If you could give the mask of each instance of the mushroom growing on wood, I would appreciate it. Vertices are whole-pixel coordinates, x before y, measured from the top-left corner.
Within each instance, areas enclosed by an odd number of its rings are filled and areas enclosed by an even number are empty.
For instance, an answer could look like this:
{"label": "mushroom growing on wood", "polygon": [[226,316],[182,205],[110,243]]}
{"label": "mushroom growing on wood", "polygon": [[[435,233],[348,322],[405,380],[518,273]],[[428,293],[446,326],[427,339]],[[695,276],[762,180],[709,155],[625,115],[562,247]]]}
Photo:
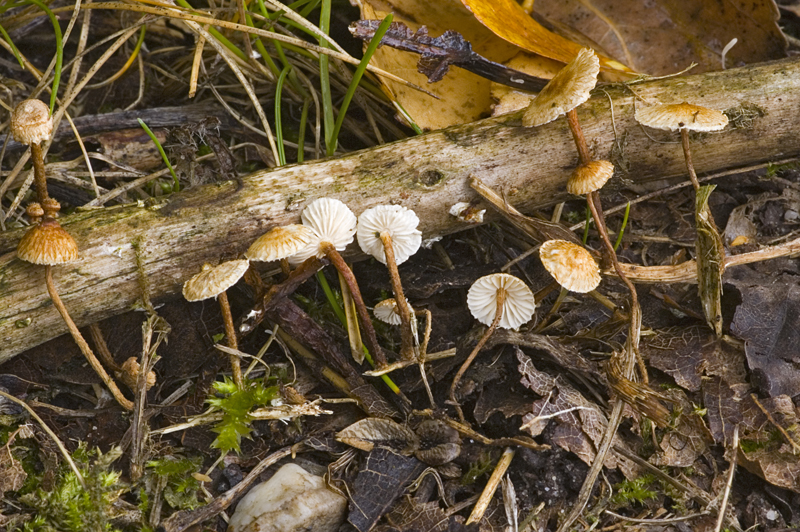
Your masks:
{"label": "mushroom growing on wood", "polygon": [[525,127],[533,127],[549,123],[565,113],[580,157],[581,163],[586,164],[591,160],[586,142],[577,117],[576,108],[590,97],[591,90],[595,87],[600,68],[598,57],[592,49],[584,48],[578,52],[577,56],[553,77],[537,96],[533,99],[523,116],[522,122]]}
{"label": "mushroom growing on wood", "polygon": [[413,211],[398,205],[380,205],[364,211],[358,219],[357,238],[361,249],[386,265],[389,271],[392,288],[401,322],[401,356],[406,360],[414,360],[418,358],[415,352],[410,311],[404,295],[397,266],[405,261],[418,250],[421,244],[421,233],[417,228],[420,220]]}
{"label": "mushroom growing on wood", "polygon": [[78,245],[68,232],[61,227],[54,217],[57,210],[51,200],[48,210],[42,210],[40,205],[36,204],[29,205],[28,213],[35,219],[40,214],[44,214],[44,219],[29,229],[20,241],[17,248],[17,255],[19,259],[35,264],[44,265],[46,287],[55,307],[63,318],[74,340],[91,366],[106,385],[117,402],[127,410],[133,410],[133,403],[127,399],[96,357],[69,314],[57,291],[52,272],[52,266],[75,261],[78,257]]}
{"label": "mushroom growing on wood", "polygon": [[[236,284],[247,271],[250,263],[246,260],[235,260],[222,263],[215,267],[205,264],[200,272],[184,283],[182,292],[186,300],[192,302],[217,297],[221,310],[229,347],[238,351],[238,342],[226,290]],[[230,353],[229,358],[231,364],[233,379],[236,385],[241,388],[243,385],[243,381],[239,357]]]}
{"label": "mushroom growing on wood", "polygon": [[37,99],[27,99],[19,103],[13,110],[11,120],[11,133],[17,141],[23,144],[30,145],[34,172],[34,178],[39,202],[43,203],[48,197],[43,153],[41,143],[51,138],[53,127],[53,123],[47,104]]}
{"label": "mushroom growing on wood", "polygon": [[313,230],[314,234],[309,244],[298,253],[289,258],[290,263],[299,264],[313,256],[326,257],[340,273],[351,293],[361,325],[367,338],[367,343],[378,368],[387,366],[387,360],[378,342],[368,311],[353,273],[339,252],[344,250],[354,239],[357,226],[357,218],[345,204],[338,200],[330,198],[319,198],[308,205],[301,214],[302,223]]}
{"label": "mushroom growing on wood", "polygon": [[470,311],[477,320],[489,327],[458,371],[451,385],[449,395],[451,403],[456,407],[460,420],[464,423],[464,415],[455,397],[455,391],[460,380],[475,358],[497,327],[509,329],[516,329],[531,319],[535,310],[535,301],[532,292],[520,279],[508,274],[498,273],[482,277],[473,283],[468,292],[467,301]]}
{"label": "mushroom growing on wood", "polygon": [[688,172],[695,191],[699,191],[699,184],[694,167],[689,146],[689,131],[710,132],[722,130],[729,123],[726,115],[719,111],[685,102],[677,104],[660,104],[636,108],[635,119],[642,125],[653,128],[672,131],[679,130]]}
{"label": "mushroom growing on wood", "polygon": [[718,336],[722,336],[722,276],[724,272],[724,245],[708,205],[708,198],[714,186],[700,187],[692,159],[689,142],[689,131],[708,132],[719,131],[727,125],[729,119],[722,112],[685,102],[677,104],[661,104],[637,108],[635,115],[636,120],[643,125],[654,128],[673,131],[680,130],[681,142],[690,179],[695,190],[695,216],[697,235],[695,246],[697,262],[698,289],[705,317],[709,325]]}

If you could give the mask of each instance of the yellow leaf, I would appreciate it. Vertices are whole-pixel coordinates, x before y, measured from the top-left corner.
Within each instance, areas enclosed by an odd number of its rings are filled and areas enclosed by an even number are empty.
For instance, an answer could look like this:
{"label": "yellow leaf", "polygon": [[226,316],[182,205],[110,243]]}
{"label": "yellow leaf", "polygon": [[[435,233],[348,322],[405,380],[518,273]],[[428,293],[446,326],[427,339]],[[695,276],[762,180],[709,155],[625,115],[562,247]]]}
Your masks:
{"label": "yellow leaf", "polygon": [[[513,0],[461,0],[464,5],[472,12],[477,19],[495,34],[508,42],[528,51],[565,63],[573,59],[583,46],[553,33],[540,25]],[[599,55],[601,66],[605,69],[627,72],[632,72],[629,68],[614,60]]]}

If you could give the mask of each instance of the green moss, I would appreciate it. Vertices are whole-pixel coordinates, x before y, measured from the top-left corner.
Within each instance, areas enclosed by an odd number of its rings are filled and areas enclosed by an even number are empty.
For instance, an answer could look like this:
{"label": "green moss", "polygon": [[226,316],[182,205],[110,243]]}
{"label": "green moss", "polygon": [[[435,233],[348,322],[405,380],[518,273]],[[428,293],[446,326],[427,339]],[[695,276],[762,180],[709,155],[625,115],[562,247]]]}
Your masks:
{"label": "green moss", "polygon": [[611,499],[611,503],[618,507],[624,507],[633,504],[642,504],[646,501],[656,499],[657,493],[649,488],[654,481],[654,476],[647,474],[633,480],[626,480],[616,485],[614,489],[614,494]]}

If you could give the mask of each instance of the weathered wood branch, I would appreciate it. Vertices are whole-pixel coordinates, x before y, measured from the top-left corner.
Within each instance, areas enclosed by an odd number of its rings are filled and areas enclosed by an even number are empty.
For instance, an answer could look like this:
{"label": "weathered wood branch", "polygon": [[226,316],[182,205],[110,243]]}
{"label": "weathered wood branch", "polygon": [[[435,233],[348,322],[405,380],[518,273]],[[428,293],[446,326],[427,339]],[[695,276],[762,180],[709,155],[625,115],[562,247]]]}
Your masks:
{"label": "weathered wood branch", "polygon": [[[63,218],[61,223],[74,235],[81,249],[81,260],[55,269],[56,284],[76,322],[81,326],[135,308],[140,297],[135,252],[140,253],[154,301],[176,296],[183,281],[198,271],[203,262],[238,256],[258,236],[274,225],[296,222],[303,207],[312,199],[325,195],[339,198],[358,213],[369,207],[386,202],[398,202],[417,211],[425,239],[465,228],[447,212],[454,202],[477,199],[467,180],[473,174],[492,187],[505,192],[510,202],[523,209],[551,204],[565,197],[564,183],[578,159],[565,119],[532,130],[521,127],[519,113],[452,128],[328,160],[258,172],[244,178],[242,187],[231,181],[183,191],[156,205],[140,207],[135,205],[89,210]],[[686,77],[652,81],[632,86],[639,96],[669,102],[689,101],[741,115],[738,126],[692,140],[698,172],[709,172],[800,156],[800,61],[794,60]],[[595,157],[609,158],[635,182],[684,175],[684,166],[680,143],[654,143],[633,120],[634,96],[622,86],[607,86],[579,109],[579,116]],[[23,230],[0,233],[0,361],[61,334],[66,330],[45,289],[43,269],[17,260],[14,250]],[[655,132],[657,139],[668,139],[663,133]]]}

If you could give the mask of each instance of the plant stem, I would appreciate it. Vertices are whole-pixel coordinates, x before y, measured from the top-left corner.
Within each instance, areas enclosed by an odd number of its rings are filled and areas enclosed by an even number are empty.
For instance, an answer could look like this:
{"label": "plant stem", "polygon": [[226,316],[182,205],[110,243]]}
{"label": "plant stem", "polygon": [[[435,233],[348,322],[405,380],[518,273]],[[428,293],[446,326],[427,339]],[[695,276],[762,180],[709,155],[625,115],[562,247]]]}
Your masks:
{"label": "plant stem", "polygon": [[[611,243],[602,215],[602,206],[598,207],[600,203],[598,191],[587,194],[587,202],[590,208],[596,223],[599,234],[614,268],[619,277],[627,287],[631,295],[631,313],[635,309],[639,308],[638,296],[635,287],[622,270],[612,243]],[[645,384],[649,382],[646,366],[637,349],[635,351],[637,364],[641,373],[642,379]],[[635,325],[632,320],[631,325],[630,336],[638,335]]]}
{"label": "plant stem", "polygon": [[[222,314],[229,348],[238,350],[238,345],[236,331],[234,325],[229,302],[225,290],[218,295],[218,299]],[[232,370],[232,374],[234,382],[238,388],[243,389],[243,381],[241,368],[239,359],[237,355],[230,354],[229,358]]]}
{"label": "plant stem", "polygon": [[699,191],[700,185],[693,164],[689,143],[689,134],[687,129],[683,128],[680,130],[681,138],[681,142],[690,179],[694,188],[696,193]]}
{"label": "plant stem", "polygon": [[382,349],[378,343],[376,334],[358,286],[357,282],[353,273],[339,253],[330,242],[321,242],[320,249],[341,274],[350,290],[367,340],[368,348],[372,354],[376,363],[376,367],[379,369],[387,365],[387,361]]}
{"label": "plant stem", "polygon": [[40,143],[31,143],[31,155],[34,172],[34,179],[39,203],[44,205],[49,196],[47,188],[45,167],[42,147]]}
{"label": "plant stem", "polygon": [[460,380],[480,351],[496,329],[503,315],[503,305],[506,298],[506,289],[500,288],[497,293],[497,301],[496,314],[492,323],[460,368],[455,377],[450,387],[449,396],[450,401],[456,408],[461,423],[466,423],[464,417],[463,412],[459,404],[455,398],[455,391]]}
{"label": "plant stem", "polygon": [[470,524],[480,522],[486,511],[491,501],[494,494],[510,464],[515,454],[515,450],[511,447],[507,447],[503,453],[479,498],[465,524],[468,526]]}
{"label": "plant stem", "polygon": [[111,377],[107,373],[99,361],[95,356],[72,319],[71,318],[56,289],[53,279],[51,265],[45,265],[45,279],[48,292],[50,295],[54,305],[61,315],[65,322],[74,340],[91,366],[106,385],[119,404],[126,410],[132,410],[134,406],[132,402],[126,399]]}
{"label": "plant stem", "polygon": [[392,288],[401,322],[401,354],[402,358],[409,360],[417,358],[414,347],[413,336],[409,307],[404,295],[396,262],[391,235],[384,230],[379,236],[383,244],[386,258],[386,264],[389,271]]}
{"label": "plant stem", "polygon": [[576,109],[573,109],[567,112],[567,121],[577,148],[581,164],[585,165],[591,162],[591,158],[586,141],[581,128],[577,115]]}

